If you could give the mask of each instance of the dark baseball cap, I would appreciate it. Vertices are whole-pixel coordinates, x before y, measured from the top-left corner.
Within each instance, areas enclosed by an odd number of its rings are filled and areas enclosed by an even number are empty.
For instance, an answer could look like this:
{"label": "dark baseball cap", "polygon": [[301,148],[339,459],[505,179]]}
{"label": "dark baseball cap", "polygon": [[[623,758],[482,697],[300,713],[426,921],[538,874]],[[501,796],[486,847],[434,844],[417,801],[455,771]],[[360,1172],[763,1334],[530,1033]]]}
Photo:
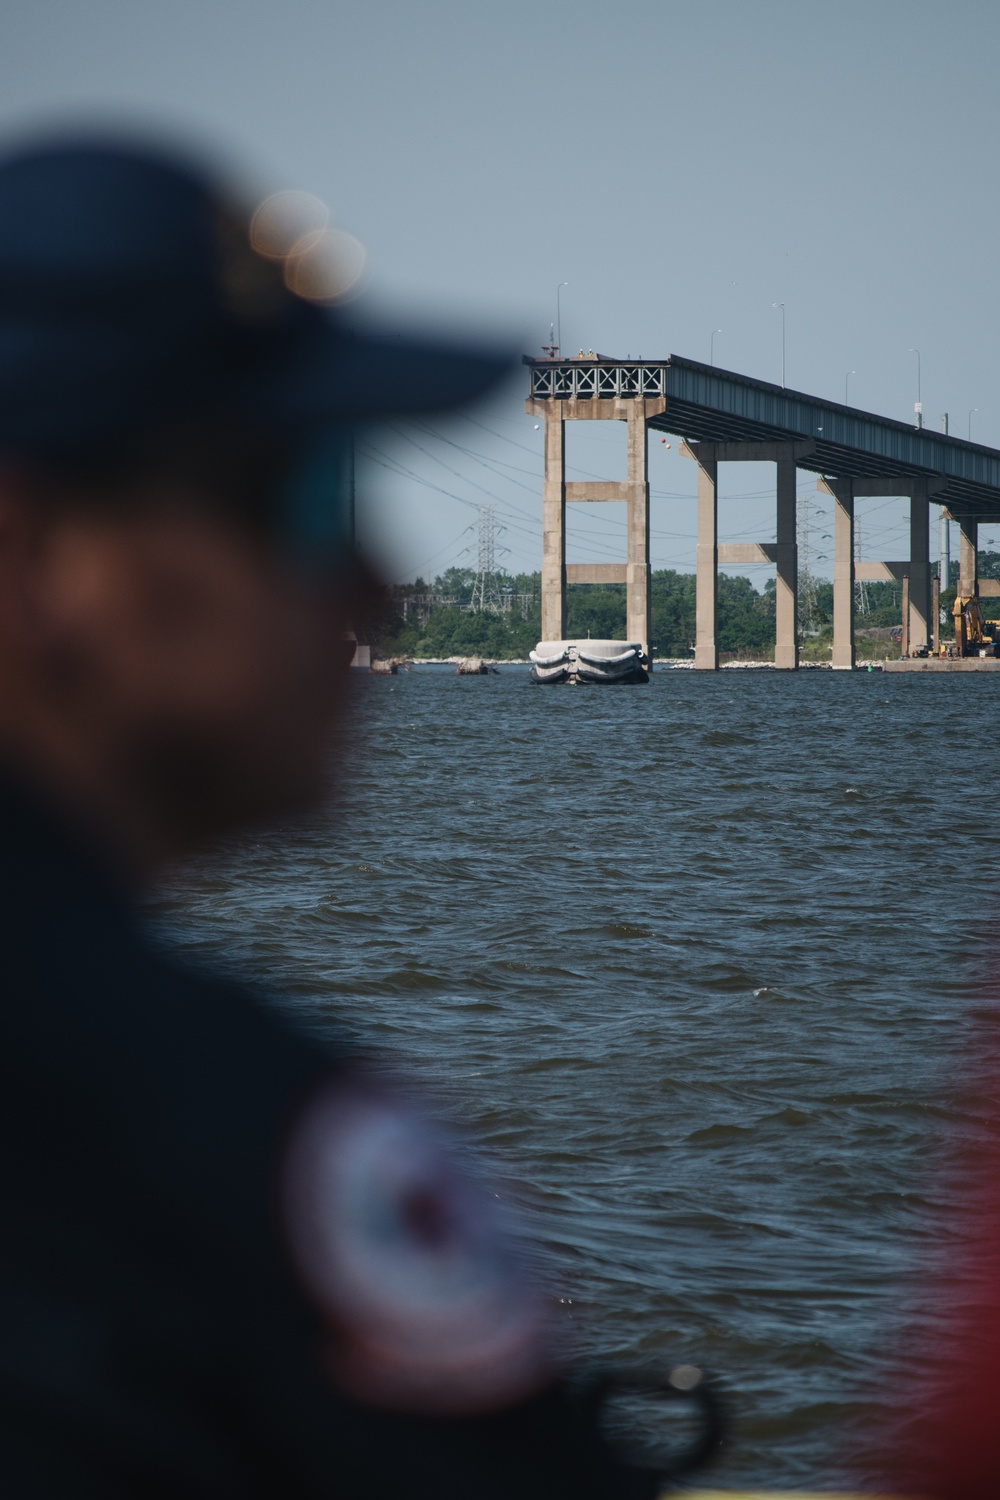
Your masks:
{"label": "dark baseball cap", "polygon": [[342,312],[293,291],[282,258],[262,254],[251,239],[251,215],[202,168],[160,150],[111,140],[45,142],[0,159],[0,453],[56,458],[111,447],[182,421],[216,419],[276,433],[327,423],[356,424],[385,416],[447,409],[481,395],[513,366],[508,353],[364,331]]}

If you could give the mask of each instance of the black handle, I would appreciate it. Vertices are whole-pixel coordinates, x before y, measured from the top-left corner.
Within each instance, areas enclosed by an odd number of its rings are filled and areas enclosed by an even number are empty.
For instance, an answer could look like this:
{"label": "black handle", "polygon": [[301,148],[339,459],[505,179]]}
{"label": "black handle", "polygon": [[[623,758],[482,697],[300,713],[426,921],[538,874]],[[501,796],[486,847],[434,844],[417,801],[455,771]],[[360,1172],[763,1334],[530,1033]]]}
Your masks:
{"label": "black handle", "polygon": [[691,1404],[701,1416],[700,1430],[688,1444],[677,1452],[649,1459],[629,1458],[634,1465],[656,1471],[665,1482],[679,1479],[708,1462],[721,1444],[727,1426],[725,1406],[716,1383],[700,1369],[691,1365],[679,1365],[667,1373],[637,1370],[618,1372],[601,1371],[588,1382],[584,1396],[598,1422],[603,1408],[611,1396],[630,1390],[660,1397],[668,1401],[685,1401]]}

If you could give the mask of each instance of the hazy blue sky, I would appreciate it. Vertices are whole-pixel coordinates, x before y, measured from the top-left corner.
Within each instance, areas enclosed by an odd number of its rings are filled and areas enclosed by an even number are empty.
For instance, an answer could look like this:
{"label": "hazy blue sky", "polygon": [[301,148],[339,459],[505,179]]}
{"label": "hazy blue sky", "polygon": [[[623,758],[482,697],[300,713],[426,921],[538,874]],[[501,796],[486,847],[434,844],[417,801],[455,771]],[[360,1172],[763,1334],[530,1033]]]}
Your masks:
{"label": "hazy blue sky", "polygon": [[[485,327],[532,351],[545,341],[563,280],[563,347],[656,357],[672,352],[707,360],[714,328],[716,364],[771,380],[780,378],[780,316],[771,303],[786,302],[788,385],[841,400],[848,370],[852,404],[911,420],[920,348],[925,422],[948,410],[953,432],[983,441],[1000,446],[1000,379],[995,308],[1000,232],[996,171],[1000,127],[1000,7],[988,0],[840,0],[834,5],[805,0],[497,0],[490,6],[452,0],[282,0],[6,0],[0,32],[0,126],[5,137],[55,118],[134,118],[185,132],[221,151],[261,194],[285,185],[316,191],[371,251],[367,301],[379,319],[444,320],[453,327]],[[474,416],[379,435],[365,480],[367,524],[379,533],[396,578],[467,561],[476,504],[496,502],[511,570],[540,564],[540,434],[522,411],[522,377]],[[654,565],[690,568],[694,560],[694,467],[653,439]],[[763,464],[725,470],[721,527],[728,538],[773,538],[772,469]],[[625,556],[619,507],[573,507],[570,556],[580,560]],[[581,472],[620,476],[625,440],[616,423],[571,432],[570,456]],[[872,501],[859,504],[866,556],[903,556],[902,505]],[[812,508],[809,548],[817,573],[828,572],[825,517]]]}

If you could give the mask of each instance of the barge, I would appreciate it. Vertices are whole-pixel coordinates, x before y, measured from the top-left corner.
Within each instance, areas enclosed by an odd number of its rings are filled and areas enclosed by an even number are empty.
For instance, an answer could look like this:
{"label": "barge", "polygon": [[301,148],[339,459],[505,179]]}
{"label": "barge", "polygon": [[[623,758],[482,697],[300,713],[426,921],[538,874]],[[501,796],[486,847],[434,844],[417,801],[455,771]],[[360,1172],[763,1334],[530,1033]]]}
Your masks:
{"label": "barge", "polygon": [[532,680],[538,683],[603,684],[646,683],[649,679],[649,659],[640,643],[610,640],[587,640],[540,641],[529,654]]}

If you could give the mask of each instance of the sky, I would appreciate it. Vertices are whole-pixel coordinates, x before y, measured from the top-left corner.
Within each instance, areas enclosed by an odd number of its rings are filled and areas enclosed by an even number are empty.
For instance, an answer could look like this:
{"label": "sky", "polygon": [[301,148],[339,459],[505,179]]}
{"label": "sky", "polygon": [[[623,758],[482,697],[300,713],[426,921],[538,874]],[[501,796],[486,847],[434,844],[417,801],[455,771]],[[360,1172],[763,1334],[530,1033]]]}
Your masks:
{"label": "sky", "polygon": [[[490,6],[455,0],[169,0],[6,0],[0,31],[0,141],[6,144],[54,123],[116,123],[157,130],[212,154],[252,200],[284,187],[314,192],[369,250],[365,286],[353,314],[384,327],[436,328],[538,354],[561,307],[562,348],[657,359],[671,353],[709,360],[726,368],[770,381],[781,379],[781,302],[785,304],[786,384],[825,397],[856,406],[911,421],[919,383],[925,422],[1000,448],[1000,382],[995,318],[1000,205],[994,179],[1000,135],[1000,7],[991,0],[836,0],[494,0]],[[494,507],[499,564],[516,573],[541,566],[541,431],[523,411],[527,372],[518,367],[498,394],[462,415],[395,424],[363,438],[358,517],[366,540],[393,581],[476,564],[480,506]],[[694,569],[694,465],[651,436],[653,566]],[[773,466],[724,465],[720,483],[720,539],[774,539]],[[569,561],[625,560],[623,506],[570,506]],[[567,424],[570,477],[624,478],[623,424]],[[864,557],[906,556],[905,501],[858,501]],[[800,471],[801,531],[813,573],[830,576],[832,516],[811,475]],[[768,569],[740,567],[761,588]]]}

